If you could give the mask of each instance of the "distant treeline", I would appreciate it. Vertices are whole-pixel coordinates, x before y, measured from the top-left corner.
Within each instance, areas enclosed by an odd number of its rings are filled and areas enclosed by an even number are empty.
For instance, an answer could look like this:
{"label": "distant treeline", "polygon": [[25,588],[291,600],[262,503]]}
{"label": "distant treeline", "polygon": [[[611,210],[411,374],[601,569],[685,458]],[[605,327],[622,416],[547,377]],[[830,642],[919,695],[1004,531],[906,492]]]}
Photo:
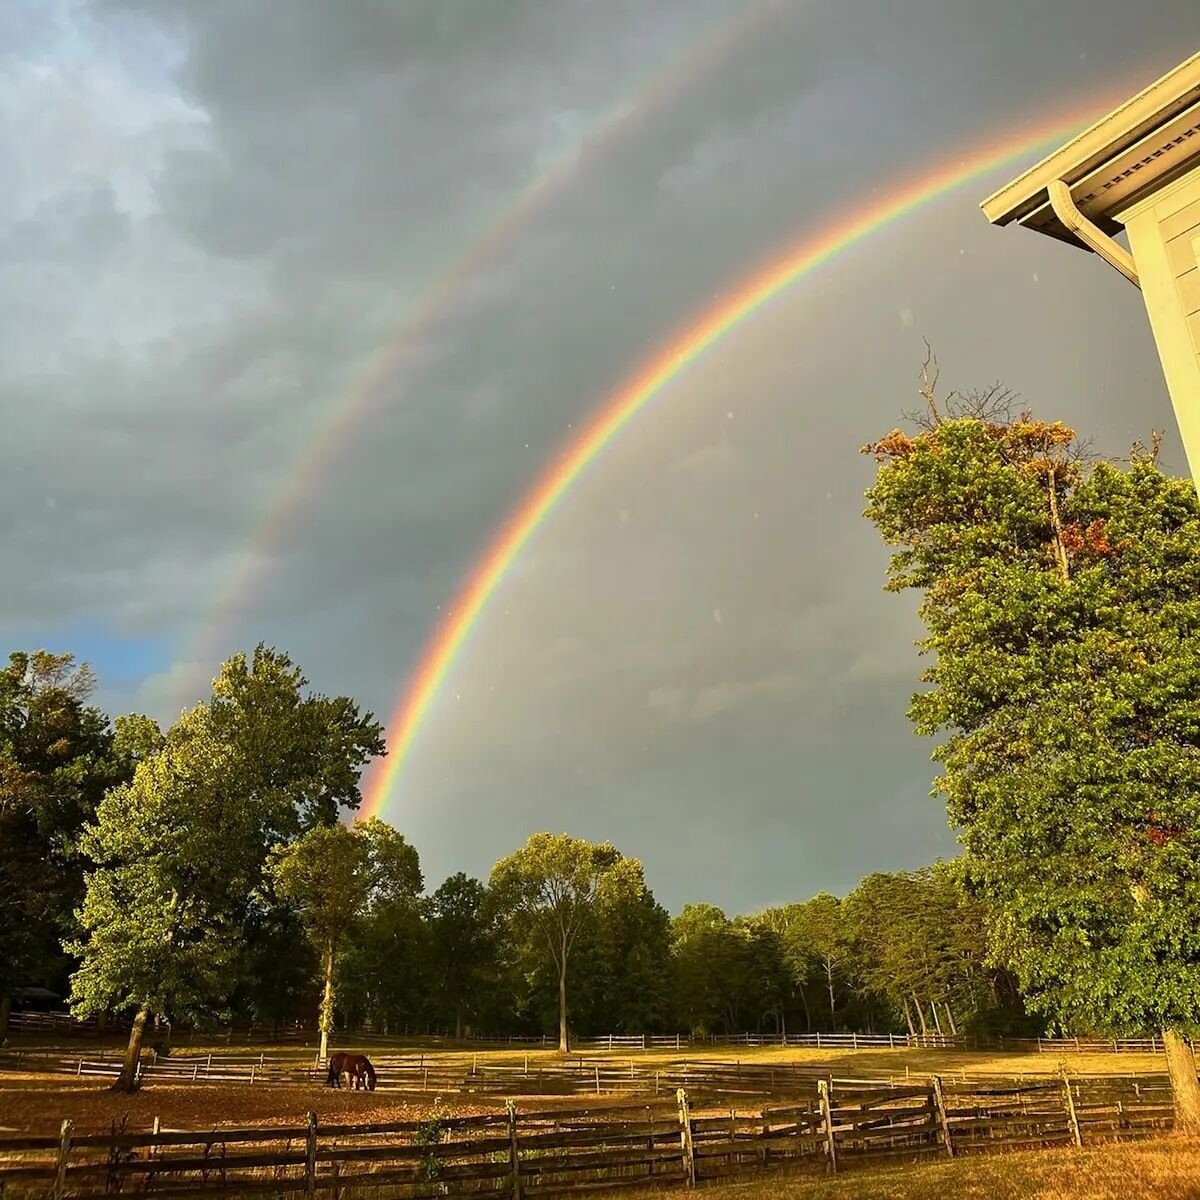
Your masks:
{"label": "distant treeline", "polygon": [[[557,1029],[564,989],[570,1029],[576,1033],[790,1031],[1036,1032],[1011,975],[988,961],[984,914],[959,885],[953,864],[868,877],[844,900],[827,895],[733,919],[709,903],[689,904],[673,919],[655,899],[635,859],[564,836],[540,835],[499,865],[487,882],[458,874],[427,891],[414,847],[379,821],[356,827],[363,854],[335,819],[359,803],[358,772],[382,747],[382,729],[348,699],[305,695],[307,682],[286,656],[262,647],[225,665],[212,694],[165,734],[145,716],[110,719],[90,703],[95,676],[69,654],[14,653],[0,676],[0,995],[38,985],[72,998],[79,1012],[136,1009],[177,1022],[234,1021],[279,1028],[316,1019],[330,962],[329,1004],[336,1027],[539,1034]],[[148,958],[143,943],[159,938],[193,948]]]}

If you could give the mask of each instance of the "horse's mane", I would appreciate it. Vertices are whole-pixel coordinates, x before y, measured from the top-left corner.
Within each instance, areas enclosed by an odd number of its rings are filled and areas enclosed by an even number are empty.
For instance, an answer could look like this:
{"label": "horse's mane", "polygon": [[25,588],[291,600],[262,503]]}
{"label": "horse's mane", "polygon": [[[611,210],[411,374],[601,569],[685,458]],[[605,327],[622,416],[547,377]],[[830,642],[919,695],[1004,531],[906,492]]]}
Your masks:
{"label": "horse's mane", "polygon": [[374,1091],[377,1078],[375,1068],[369,1059],[364,1055],[362,1059],[363,1066],[369,1082],[369,1090]]}

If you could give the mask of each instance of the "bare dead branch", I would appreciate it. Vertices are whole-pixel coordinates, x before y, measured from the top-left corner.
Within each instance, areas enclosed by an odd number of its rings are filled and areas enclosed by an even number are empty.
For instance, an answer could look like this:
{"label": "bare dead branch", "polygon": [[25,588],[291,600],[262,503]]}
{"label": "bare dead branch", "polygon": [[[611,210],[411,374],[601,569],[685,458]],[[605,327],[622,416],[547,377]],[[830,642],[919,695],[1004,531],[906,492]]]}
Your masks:
{"label": "bare dead branch", "polygon": [[928,339],[923,339],[927,353],[921,369],[921,385],[918,390],[925,402],[929,412],[929,419],[934,427],[941,423],[942,418],[937,406],[936,395],[936,388],[940,373],[940,368]]}

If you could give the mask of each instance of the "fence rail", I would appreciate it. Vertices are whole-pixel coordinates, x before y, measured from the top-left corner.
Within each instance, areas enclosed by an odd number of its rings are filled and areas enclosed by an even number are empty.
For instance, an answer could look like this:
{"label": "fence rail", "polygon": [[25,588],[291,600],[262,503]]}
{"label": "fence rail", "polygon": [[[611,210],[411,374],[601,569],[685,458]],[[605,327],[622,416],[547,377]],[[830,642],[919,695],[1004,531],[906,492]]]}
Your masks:
{"label": "fence rail", "polygon": [[[833,1032],[773,1034],[751,1033],[729,1034],[610,1034],[575,1037],[571,1043],[578,1049],[618,1051],[684,1049],[705,1046],[779,1047],[841,1050],[883,1048],[1033,1050],[1052,1053],[1161,1053],[1163,1044],[1157,1036],[1120,1039],[1102,1039],[1091,1037],[1042,1038],[982,1037],[964,1035]],[[9,1015],[9,1025],[15,1030],[84,1035],[128,1030],[128,1019],[112,1019],[102,1029],[93,1017],[80,1022],[64,1012],[20,1012]],[[413,1041],[451,1046],[474,1045],[482,1047],[555,1048],[559,1040],[551,1035],[471,1035],[459,1041],[445,1036],[412,1034]],[[253,1027],[243,1030],[229,1029],[212,1033],[213,1041],[238,1042],[316,1043],[318,1035],[311,1029],[273,1030]],[[409,1035],[358,1031],[352,1037],[365,1043],[395,1043]]]}
{"label": "fence rail", "polygon": [[0,1137],[0,1183],[10,1182],[29,1195],[88,1196],[124,1191],[152,1192],[159,1197],[185,1197],[204,1192],[289,1194],[386,1186],[395,1197],[478,1195],[529,1197],[649,1183],[689,1187],[703,1180],[760,1173],[787,1164],[835,1171],[862,1161],[985,1152],[1014,1146],[1083,1145],[1089,1140],[1144,1137],[1171,1127],[1172,1113],[1167,1078],[1077,1077],[1065,1074],[1036,1082],[967,1079],[891,1085],[874,1080],[809,1079],[806,1092],[787,1105],[707,1111],[682,1087],[673,1098],[602,1109],[519,1110],[510,1100],[504,1110],[482,1115],[375,1124],[322,1125],[311,1112],[305,1125],[187,1131],[162,1129],[77,1135],[68,1121],[57,1136]]}

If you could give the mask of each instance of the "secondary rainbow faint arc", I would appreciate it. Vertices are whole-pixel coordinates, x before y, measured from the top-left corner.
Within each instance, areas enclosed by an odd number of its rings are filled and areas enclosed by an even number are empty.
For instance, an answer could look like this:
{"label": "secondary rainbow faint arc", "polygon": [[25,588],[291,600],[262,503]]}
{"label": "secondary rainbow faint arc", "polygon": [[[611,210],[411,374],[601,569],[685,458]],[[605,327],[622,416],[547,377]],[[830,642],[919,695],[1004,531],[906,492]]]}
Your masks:
{"label": "secondary rainbow faint arc", "polygon": [[705,313],[607,400],[529,491],[492,542],[434,634],[389,721],[390,752],[369,781],[362,809],[365,815],[378,815],[386,804],[434,696],[486,604],[524,546],[582,472],[640,410],[687,367],[723,337],[785,289],[851,246],[949,191],[1048,144],[1064,140],[1094,118],[1099,105],[1091,104],[1068,118],[1060,117],[966,157],[959,156],[890,191],[881,201],[860,208],[817,233],[808,236]]}
{"label": "secondary rainbow faint arc", "polygon": [[[624,94],[521,189],[416,301],[383,346],[375,352],[327,414],[318,421],[268,500],[244,547],[254,556],[279,543],[284,527],[315,489],[334,457],[360,423],[382,384],[395,370],[406,349],[438,322],[459,298],[466,283],[509,242],[521,225],[600,152],[664,99],[719,63],[768,13],[778,8],[781,0],[749,0],[729,18],[707,25],[702,35]],[[224,649],[241,601],[253,592],[265,565],[253,560],[247,565],[236,563],[207,606],[208,615],[184,658],[196,662],[213,662]]]}

